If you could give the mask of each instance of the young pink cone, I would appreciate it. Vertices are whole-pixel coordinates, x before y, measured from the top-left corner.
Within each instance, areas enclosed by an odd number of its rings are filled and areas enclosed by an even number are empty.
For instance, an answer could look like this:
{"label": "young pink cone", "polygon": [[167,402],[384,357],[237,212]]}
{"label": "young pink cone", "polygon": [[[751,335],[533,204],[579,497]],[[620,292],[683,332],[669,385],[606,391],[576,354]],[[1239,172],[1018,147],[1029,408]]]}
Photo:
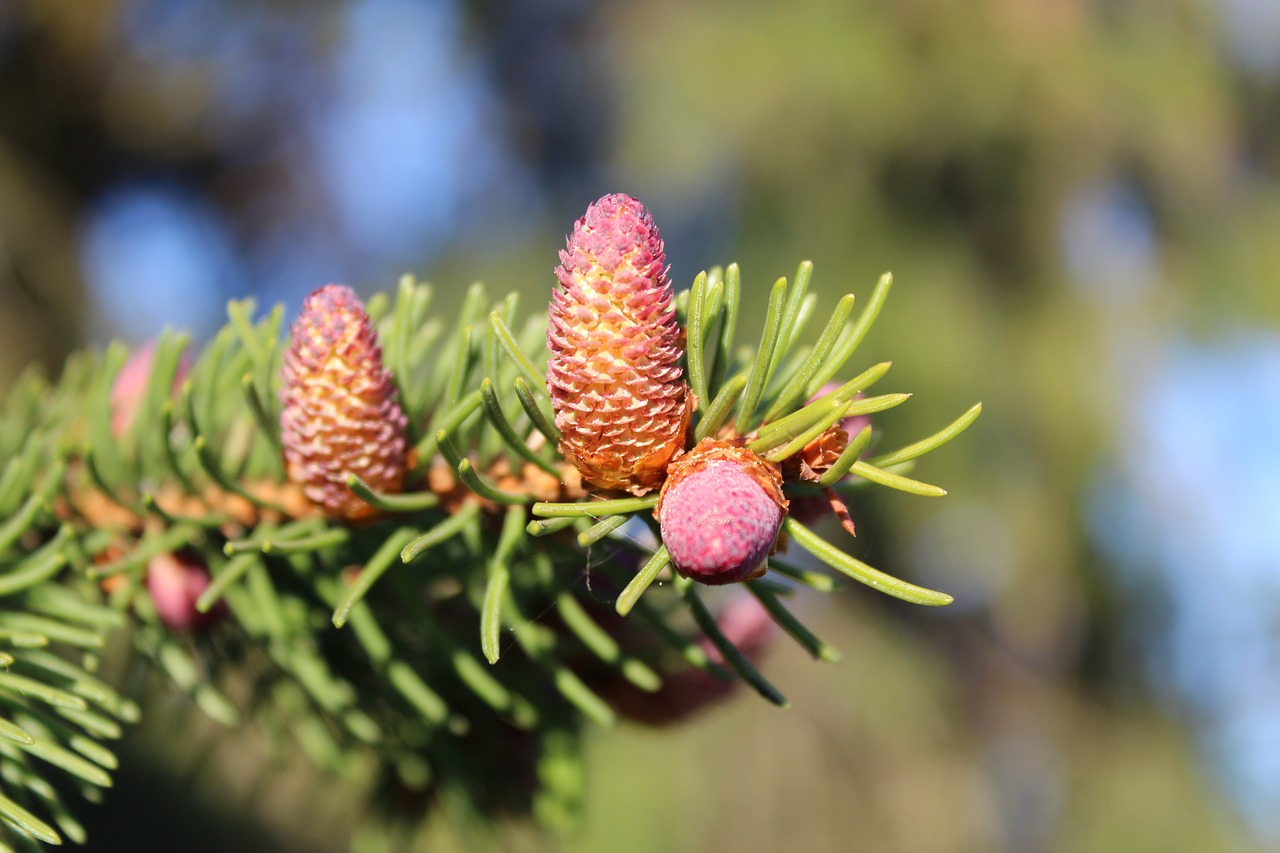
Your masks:
{"label": "young pink cone", "polygon": [[[663,677],[662,687],[656,692],[644,692],[620,677],[615,679],[608,693],[611,702],[622,717],[647,725],[660,726],[680,722],[721,702],[735,692],[740,680],[726,681],[704,670],[691,667]],[[777,627],[772,618],[755,597],[743,591],[735,593],[716,616],[717,625],[726,638],[754,665],[761,661],[777,633]],[[713,663],[724,665],[723,656],[713,643],[704,637],[698,640],[698,645]]]}
{"label": "young pink cone", "polygon": [[547,380],[557,426],[561,430],[560,453],[578,469],[586,481],[600,488],[625,490],[639,497],[660,486],[668,463],[683,450],[693,403],[679,363],[683,350],[661,236],[647,209],[625,193],[602,196],[576,223],[555,271],[559,282],[550,305],[547,339],[550,352]]}
{"label": "young pink cone", "polygon": [[210,584],[210,574],[205,566],[189,558],[173,554],[162,554],[149,561],[145,577],[145,584],[160,620],[169,628],[176,631],[197,630],[208,627],[221,618],[225,612],[225,604],[220,602],[207,612],[202,613],[196,609],[196,602]]}
{"label": "young pink cone", "polygon": [[764,571],[764,560],[774,547],[788,504],[782,492],[782,479],[777,467],[767,462],[752,451],[729,442],[707,438],[671,465],[654,512],[660,523],[662,540],[678,573],[708,585],[734,583],[760,576]]}
{"label": "young pink cone", "polygon": [[406,417],[397,400],[397,391],[391,373],[383,366],[381,352],[371,321],[355,293],[345,286],[330,284],[310,294],[292,330],[292,342],[284,357],[281,428],[288,478],[302,486],[305,496],[327,516],[355,521],[377,511],[352,493],[346,485],[347,474],[356,474],[376,491],[395,493],[402,491],[406,468]]}
{"label": "young pink cone", "polygon": [[[127,361],[115,381],[110,392],[111,426],[113,436],[118,439],[123,438],[131,426],[148,387],[154,363],[155,343],[151,341],[135,351]],[[176,392],[186,377],[191,365],[191,358],[189,352],[183,352],[175,373],[171,390]]]}

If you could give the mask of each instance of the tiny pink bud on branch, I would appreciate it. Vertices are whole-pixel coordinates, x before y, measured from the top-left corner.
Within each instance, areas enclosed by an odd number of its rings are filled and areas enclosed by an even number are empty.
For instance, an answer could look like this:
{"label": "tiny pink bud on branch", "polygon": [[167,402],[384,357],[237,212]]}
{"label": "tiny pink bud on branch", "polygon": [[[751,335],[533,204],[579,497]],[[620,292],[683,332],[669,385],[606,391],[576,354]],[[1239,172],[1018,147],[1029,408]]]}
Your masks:
{"label": "tiny pink bud on branch", "polygon": [[225,603],[220,602],[210,611],[201,614],[195,604],[211,582],[209,571],[203,564],[190,557],[166,553],[152,558],[147,565],[145,584],[159,618],[169,628],[176,631],[196,630],[209,627],[226,613]]}
{"label": "tiny pink bud on branch", "polygon": [[[644,692],[619,678],[613,683],[610,698],[621,716],[646,725],[663,726],[683,721],[696,714],[714,707],[732,695],[742,682],[738,680],[725,681],[707,671],[692,667],[664,676],[661,689],[653,693]],[[754,665],[761,662],[777,634],[777,626],[763,606],[744,589],[734,593],[716,617],[717,625],[726,638]],[[724,664],[723,655],[711,641],[703,637],[696,642],[712,663]]]}
{"label": "tiny pink bud on branch", "polygon": [[[155,361],[156,345],[153,341],[136,350],[130,357],[115,380],[110,393],[112,435],[117,439],[123,438],[128,432],[147,391]],[[171,391],[176,391],[181,385],[190,369],[191,359],[190,354],[184,352],[178,364],[172,383]]]}

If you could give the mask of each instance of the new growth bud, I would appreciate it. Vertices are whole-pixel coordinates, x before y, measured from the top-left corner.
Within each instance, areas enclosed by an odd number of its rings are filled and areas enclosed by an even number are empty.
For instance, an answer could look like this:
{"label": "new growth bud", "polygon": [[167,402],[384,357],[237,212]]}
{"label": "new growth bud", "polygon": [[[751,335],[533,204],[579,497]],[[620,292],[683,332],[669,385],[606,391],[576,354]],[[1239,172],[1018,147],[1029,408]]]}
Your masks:
{"label": "new growth bud", "polygon": [[[136,350],[130,357],[117,377],[110,392],[111,426],[113,436],[118,440],[127,434],[146,393],[154,365],[156,344],[151,342]],[[177,391],[190,369],[191,361],[190,354],[184,352],[177,366],[170,391]]]}
{"label": "new growth bud", "polygon": [[547,336],[551,354],[546,378],[557,425],[561,432],[560,451],[594,486],[645,495],[661,484],[668,463],[683,450],[693,403],[679,363],[684,350],[673,304],[673,292],[666,272],[664,244],[650,214],[638,201],[624,194],[602,196],[576,223],[555,271],[561,285],[554,290]]}
{"label": "new growth bud", "polygon": [[[644,692],[618,676],[610,686],[609,699],[622,717],[647,725],[660,726],[676,723],[715,706],[733,694],[741,684],[740,680],[726,681],[705,670],[691,667],[663,677],[662,687],[656,692]],[[772,644],[777,632],[777,626],[765,608],[746,590],[736,590],[715,618],[717,626],[728,640],[753,664],[759,664]],[[723,655],[711,641],[704,637],[697,640],[697,644],[711,662],[724,665]]]}
{"label": "new growth bud", "polygon": [[402,491],[406,468],[406,416],[397,401],[397,392],[390,371],[383,366],[381,353],[371,321],[354,292],[342,285],[327,285],[311,293],[292,329],[292,344],[284,356],[281,427],[288,478],[302,486],[307,498],[328,516],[354,521],[376,511],[348,490],[346,476],[355,473],[375,490],[393,493]]}
{"label": "new growth bud", "polygon": [[152,558],[147,565],[145,584],[159,618],[169,628],[176,631],[198,630],[210,626],[225,614],[225,604],[220,601],[209,612],[201,613],[195,603],[208,587],[211,581],[209,572],[203,564],[188,556],[166,553]]}
{"label": "new growth bud", "polygon": [[[795,454],[782,462],[782,472],[785,480],[799,482],[816,482],[834,464],[853,438],[871,423],[867,415],[856,415],[841,419]],[[856,536],[855,527],[844,502],[833,489],[824,489],[825,496],[802,495],[791,498],[790,515],[804,523],[820,518],[826,511],[833,510],[846,530]],[[838,383],[827,383],[809,402],[813,402],[835,391]],[[862,398],[860,392],[854,399]]]}
{"label": "new growth bud", "polygon": [[764,561],[776,541],[788,503],[781,490],[782,480],[778,469],[748,449],[728,442],[708,438],[671,465],[654,514],[659,518],[662,539],[678,572],[701,583],[715,585],[733,583],[760,576],[764,571]]}

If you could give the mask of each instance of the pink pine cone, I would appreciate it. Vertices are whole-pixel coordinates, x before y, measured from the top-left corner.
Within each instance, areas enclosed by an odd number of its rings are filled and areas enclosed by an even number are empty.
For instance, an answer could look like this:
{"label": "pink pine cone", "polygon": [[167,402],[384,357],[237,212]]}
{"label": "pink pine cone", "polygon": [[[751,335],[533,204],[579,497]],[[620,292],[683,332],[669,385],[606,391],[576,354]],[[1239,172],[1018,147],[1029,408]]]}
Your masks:
{"label": "pink pine cone", "polygon": [[706,439],[693,450],[672,464],[656,510],[663,540],[678,573],[708,585],[729,584],[757,577],[764,572],[764,560],[774,547],[788,503],[782,495],[779,471],[748,449],[713,439]]}
{"label": "pink pine cone", "polygon": [[603,196],[576,222],[556,270],[560,286],[553,291],[547,336],[550,355],[546,379],[557,426],[561,431],[560,451],[592,485],[642,495],[660,486],[667,464],[683,450],[693,402],[679,364],[683,351],[665,259],[664,244],[649,212],[638,201],[622,193]]}
{"label": "pink pine cone", "polygon": [[327,516],[352,520],[372,515],[376,510],[351,493],[346,484],[347,474],[356,474],[375,490],[393,493],[402,491],[406,468],[406,417],[397,400],[397,390],[390,372],[383,365],[381,352],[371,321],[354,292],[342,285],[327,285],[310,294],[291,332],[292,341],[284,357],[281,424],[284,453],[289,478],[303,487],[304,495]]}

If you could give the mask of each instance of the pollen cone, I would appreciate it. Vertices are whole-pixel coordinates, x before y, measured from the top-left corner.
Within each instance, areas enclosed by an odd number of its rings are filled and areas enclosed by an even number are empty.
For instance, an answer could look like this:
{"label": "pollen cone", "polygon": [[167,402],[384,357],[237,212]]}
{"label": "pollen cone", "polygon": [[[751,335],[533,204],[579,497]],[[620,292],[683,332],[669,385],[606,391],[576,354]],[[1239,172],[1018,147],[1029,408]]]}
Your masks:
{"label": "pollen cone", "polygon": [[649,212],[638,201],[624,194],[610,194],[596,201],[576,223],[560,258],[547,335],[550,352],[547,380],[557,426],[562,433],[560,451],[592,485],[642,495],[660,486],[667,464],[683,450],[693,402],[679,364],[683,348],[666,267],[664,244]]}
{"label": "pollen cone", "polygon": [[348,490],[345,476],[355,473],[376,491],[395,493],[402,491],[406,465],[406,417],[397,401],[391,373],[384,366],[372,323],[356,295],[344,285],[327,285],[311,293],[292,329],[292,343],[284,356],[281,427],[288,478],[302,486],[306,497],[327,516],[355,521],[376,511]]}

